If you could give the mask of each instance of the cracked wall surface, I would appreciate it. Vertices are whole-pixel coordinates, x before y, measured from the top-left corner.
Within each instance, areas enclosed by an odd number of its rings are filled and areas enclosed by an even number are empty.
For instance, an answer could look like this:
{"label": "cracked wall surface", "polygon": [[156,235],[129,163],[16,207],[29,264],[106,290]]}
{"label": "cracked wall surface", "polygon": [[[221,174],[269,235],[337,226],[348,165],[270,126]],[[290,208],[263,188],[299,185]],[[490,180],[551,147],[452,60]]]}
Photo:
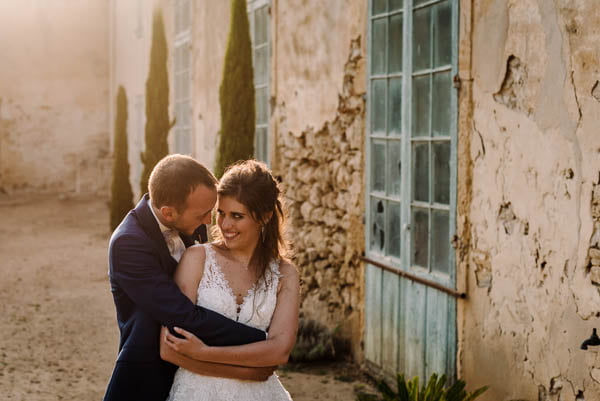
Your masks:
{"label": "cracked wall surface", "polygon": [[0,67],[0,191],[10,193],[20,191],[53,192],[61,191],[105,193],[108,187],[110,164],[108,110],[108,3],[100,0],[88,2],[55,1],[51,4],[44,2],[1,2],[0,7],[0,48],[4,57]]}
{"label": "cracked wall surface", "polygon": [[459,162],[458,221],[458,247],[459,283],[468,289],[469,300],[459,306],[459,371],[470,387],[492,385],[482,400],[600,400],[600,349],[581,350],[580,345],[600,323],[600,188],[600,140],[597,132],[600,110],[598,98],[600,25],[600,8],[595,0],[485,0],[461,2],[463,13],[468,10],[471,23],[463,21],[460,47],[473,48],[471,60],[466,55],[460,59],[461,78],[473,80],[461,93],[460,113],[469,120],[459,124],[459,145],[468,151],[469,162]]}
{"label": "cracked wall surface", "polygon": [[[319,321],[348,340],[355,358],[360,359],[362,354],[364,279],[360,257],[364,251],[364,184],[363,180],[364,152],[366,62],[364,41],[366,28],[364,3],[356,0],[345,2],[329,2],[290,0],[279,4],[273,11],[275,28],[273,61],[271,126],[274,132],[273,170],[282,178],[289,211],[290,238],[295,250],[295,260],[300,270],[302,282],[301,316]],[[348,22],[340,26],[339,21]]]}

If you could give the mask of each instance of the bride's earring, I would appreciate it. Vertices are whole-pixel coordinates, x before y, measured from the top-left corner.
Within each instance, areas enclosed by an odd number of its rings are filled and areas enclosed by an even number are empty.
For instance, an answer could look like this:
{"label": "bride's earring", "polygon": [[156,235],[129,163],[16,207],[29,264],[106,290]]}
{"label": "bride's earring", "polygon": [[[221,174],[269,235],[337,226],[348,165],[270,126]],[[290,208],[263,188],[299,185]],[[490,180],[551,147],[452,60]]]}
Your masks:
{"label": "bride's earring", "polygon": [[261,239],[264,244],[265,239],[265,235],[264,230],[265,232],[265,226],[263,225],[261,225]]}

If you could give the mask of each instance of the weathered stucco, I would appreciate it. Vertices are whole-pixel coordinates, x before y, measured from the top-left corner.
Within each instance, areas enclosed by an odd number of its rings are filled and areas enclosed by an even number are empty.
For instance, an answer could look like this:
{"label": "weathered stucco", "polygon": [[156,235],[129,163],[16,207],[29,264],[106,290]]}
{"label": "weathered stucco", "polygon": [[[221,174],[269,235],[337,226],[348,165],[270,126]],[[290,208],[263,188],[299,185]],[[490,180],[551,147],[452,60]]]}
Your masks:
{"label": "weathered stucco", "polygon": [[295,1],[276,2],[274,25],[272,94],[273,170],[283,179],[290,215],[290,238],[295,250],[295,260],[300,269],[303,286],[301,313],[305,318],[317,320],[332,329],[339,328],[339,334],[350,341],[354,357],[358,359],[362,356],[363,314],[363,266],[359,259],[364,250],[364,149],[366,61],[365,57],[366,9],[362,1],[341,2]]}
{"label": "weathered stucco", "polygon": [[101,0],[83,2],[61,1],[41,1],[0,1],[0,48],[3,56],[0,68],[0,192],[32,191],[41,192],[106,192],[110,167],[108,112],[108,4]]}
{"label": "weathered stucco", "polygon": [[597,131],[600,103],[592,95],[598,78],[600,10],[596,1],[490,0],[462,3],[461,48],[473,48],[472,59],[461,52],[459,69],[465,84],[461,90],[459,138],[464,153],[459,152],[459,159],[469,157],[459,164],[458,251],[459,283],[468,289],[469,299],[459,305],[459,372],[473,388],[487,383],[492,386],[482,399],[491,400],[535,399],[544,400],[599,399],[600,390],[600,360],[595,350],[582,351],[578,348],[599,323],[600,297],[596,283],[598,261],[597,239],[599,215],[592,201],[592,193],[599,180],[600,164]]}

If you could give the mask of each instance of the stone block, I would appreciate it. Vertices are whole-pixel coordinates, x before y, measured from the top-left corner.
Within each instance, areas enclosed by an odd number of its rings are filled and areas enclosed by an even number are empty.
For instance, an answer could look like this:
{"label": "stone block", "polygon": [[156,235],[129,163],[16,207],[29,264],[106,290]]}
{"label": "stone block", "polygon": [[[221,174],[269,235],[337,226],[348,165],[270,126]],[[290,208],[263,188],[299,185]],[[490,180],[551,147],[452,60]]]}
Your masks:
{"label": "stone block", "polygon": [[600,266],[592,266],[590,274],[590,276],[592,283],[596,285],[600,285]]}
{"label": "stone block", "polygon": [[596,259],[600,259],[600,249],[594,248],[590,248],[589,251],[589,256],[592,258]]}
{"label": "stone block", "polygon": [[311,219],[311,214],[314,209],[314,206],[309,202],[303,202],[300,208],[300,213],[302,217],[305,221],[310,221]]}

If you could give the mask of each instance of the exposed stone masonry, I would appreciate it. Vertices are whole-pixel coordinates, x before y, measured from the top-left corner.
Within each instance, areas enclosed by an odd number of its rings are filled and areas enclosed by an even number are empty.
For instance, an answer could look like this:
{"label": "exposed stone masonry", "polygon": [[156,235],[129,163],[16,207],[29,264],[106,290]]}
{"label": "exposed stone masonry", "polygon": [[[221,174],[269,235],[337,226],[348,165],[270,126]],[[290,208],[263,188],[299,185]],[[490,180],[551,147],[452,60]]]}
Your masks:
{"label": "exposed stone masonry", "polygon": [[286,170],[278,172],[282,177],[288,202],[289,224],[293,229],[290,234],[295,253],[295,261],[300,268],[303,288],[301,312],[303,316],[316,320],[332,328],[340,327],[342,336],[348,338],[360,338],[359,334],[350,332],[360,320],[358,311],[361,301],[361,262],[359,258],[364,250],[364,231],[363,212],[364,208],[363,161],[365,105],[364,93],[357,93],[354,81],[363,59],[359,37],[351,42],[350,54],[345,65],[343,87],[339,100],[335,118],[318,129],[310,127],[302,132],[286,132],[282,134],[277,151],[281,156],[281,164]]}
{"label": "exposed stone masonry", "polygon": [[590,270],[590,277],[593,284],[600,286],[600,182],[594,186],[592,196],[592,202],[591,206],[592,210],[592,216],[594,220],[594,231],[590,243],[590,248],[588,253],[589,261],[588,266]]}

